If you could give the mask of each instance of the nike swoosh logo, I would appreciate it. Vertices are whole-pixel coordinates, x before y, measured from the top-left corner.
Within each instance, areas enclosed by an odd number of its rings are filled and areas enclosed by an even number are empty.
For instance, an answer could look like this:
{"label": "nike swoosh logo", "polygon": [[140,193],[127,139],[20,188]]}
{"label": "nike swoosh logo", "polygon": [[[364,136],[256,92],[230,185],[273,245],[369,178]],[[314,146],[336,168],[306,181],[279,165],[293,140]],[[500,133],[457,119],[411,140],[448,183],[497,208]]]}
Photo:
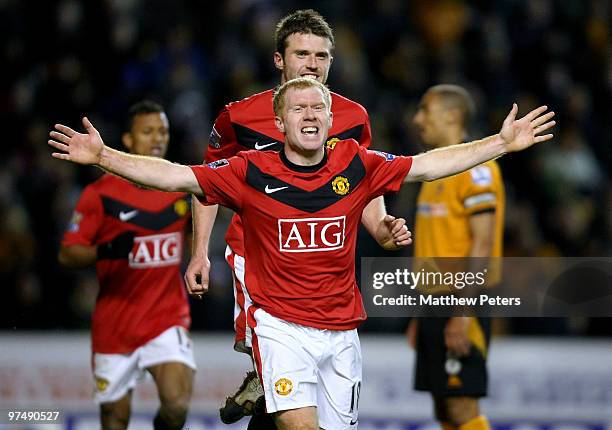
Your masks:
{"label": "nike swoosh logo", "polygon": [[137,210],[134,210],[126,212],[122,211],[119,214],[119,219],[124,222],[129,220],[133,218],[137,215],[139,211]]}
{"label": "nike swoosh logo", "polygon": [[259,142],[256,142],[254,146],[255,149],[257,150],[261,150],[263,149],[277,144],[279,142],[273,142],[266,144],[259,144]]}
{"label": "nike swoosh logo", "polygon": [[269,194],[274,193],[281,190],[289,188],[288,186],[279,187],[275,188],[270,188],[269,185],[266,185],[265,190],[266,193]]}
{"label": "nike swoosh logo", "polygon": [[353,420],[355,421],[351,421],[349,425],[353,426],[353,425],[357,424],[358,420]]}

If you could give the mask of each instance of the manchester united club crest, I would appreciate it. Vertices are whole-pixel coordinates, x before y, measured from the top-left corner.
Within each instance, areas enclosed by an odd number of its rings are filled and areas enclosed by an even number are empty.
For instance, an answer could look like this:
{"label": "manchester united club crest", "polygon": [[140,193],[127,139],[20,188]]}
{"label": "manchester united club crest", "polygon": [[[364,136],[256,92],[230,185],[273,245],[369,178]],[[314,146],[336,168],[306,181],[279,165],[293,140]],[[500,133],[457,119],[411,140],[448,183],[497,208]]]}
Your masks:
{"label": "manchester united club crest", "polygon": [[338,138],[330,138],[326,143],[327,148],[332,149],[334,149],[338,141],[340,141],[340,139]]}
{"label": "manchester united club crest", "polygon": [[275,389],[275,390],[278,395],[285,396],[289,395],[292,391],[293,387],[293,385],[292,381],[286,378],[280,378],[280,379],[276,381],[274,385]]}
{"label": "manchester united club crest", "polygon": [[189,204],[183,199],[178,199],[174,204],[174,210],[177,215],[182,217],[186,214],[189,209]]}
{"label": "manchester united club crest", "polygon": [[337,176],[332,182],[332,188],[335,193],[342,196],[347,195],[350,189],[350,185],[349,181],[346,177],[342,176]]}
{"label": "manchester united club crest", "polygon": [[95,375],[96,389],[99,392],[104,392],[108,386],[109,385],[109,381],[103,378],[96,376]]}

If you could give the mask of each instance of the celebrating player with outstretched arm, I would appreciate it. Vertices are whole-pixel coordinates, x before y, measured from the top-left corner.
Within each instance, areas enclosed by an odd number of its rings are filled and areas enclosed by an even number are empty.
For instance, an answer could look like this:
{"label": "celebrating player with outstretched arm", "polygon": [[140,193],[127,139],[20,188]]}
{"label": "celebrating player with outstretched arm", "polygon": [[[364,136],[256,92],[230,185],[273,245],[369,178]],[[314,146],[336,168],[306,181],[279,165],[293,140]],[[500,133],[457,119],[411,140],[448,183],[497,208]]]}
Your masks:
{"label": "celebrating player with outstretched arm", "polygon": [[248,311],[248,323],[253,331],[253,354],[263,387],[267,412],[274,412],[277,425],[281,430],[299,428],[349,429],[357,423],[356,397],[361,385],[361,353],[356,328],[366,317],[354,274],[354,259],[357,231],[363,209],[373,198],[398,190],[404,181],[430,180],[460,172],[508,152],[524,149],[539,141],[549,140],[553,135],[537,136],[554,125],[542,107],[519,120],[514,119],[518,108],[513,108],[498,135],[468,145],[436,150],[413,157],[395,156],[363,148],[351,139],[337,142],[333,149],[324,146],[332,120],[330,92],[321,82],[307,78],[298,78],[284,83],[274,95],[275,124],[286,139],[282,152],[244,152],[235,157],[206,165],[186,167],[159,160],[127,154],[107,148],[95,128],[84,119],[87,135],[58,124],[48,143],[57,149],[53,157],[83,164],[92,164],[146,186],[172,191],[182,190],[199,195],[204,203],[225,205],[243,216],[246,255],[253,263],[246,280],[253,304]]}

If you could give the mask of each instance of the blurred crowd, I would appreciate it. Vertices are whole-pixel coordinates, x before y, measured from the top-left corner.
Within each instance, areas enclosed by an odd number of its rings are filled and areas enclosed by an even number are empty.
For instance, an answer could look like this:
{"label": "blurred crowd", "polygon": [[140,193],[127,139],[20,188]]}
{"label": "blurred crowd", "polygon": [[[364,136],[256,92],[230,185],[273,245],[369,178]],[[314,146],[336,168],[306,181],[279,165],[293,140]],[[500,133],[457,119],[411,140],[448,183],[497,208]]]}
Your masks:
{"label": "blurred crowd", "polygon": [[[130,104],[147,96],[165,105],[171,124],[170,160],[193,164],[201,163],[213,119],[225,103],[276,86],[279,77],[272,63],[274,25],[282,16],[298,8],[313,8],[324,14],[334,29],[337,43],[328,85],[335,91],[363,104],[371,115],[374,148],[405,155],[423,151],[410,124],[420,96],[428,86],[440,83],[462,84],[474,95],[479,110],[472,137],[495,133],[515,100],[524,112],[544,102],[558,113],[555,142],[500,160],[506,181],[507,203],[505,256],[610,256],[612,249],[612,102],[612,4],[607,0],[363,0],[307,1],[228,0],[209,4],[192,0],[68,0],[37,2],[30,0],[0,0],[3,74],[2,104],[4,153],[0,163],[0,329],[86,329],[98,287],[92,270],[67,271],[56,264],[58,244],[82,188],[102,174],[94,168],[75,167],[50,158],[46,135],[56,121],[76,126],[86,113],[110,144],[118,147],[125,113]],[[194,330],[231,329],[233,300],[230,275],[223,260],[223,234],[231,213],[222,212],[214,231],[211,292],[203,302],[192,302]],[[609,321],[523,320],[508,323],[510,333],[612,334]],[[410,187],[387,199],[389,213],[412,220],[416,189]],[[365,330],[401,330],[405,321],[368,321]],[[380,254],[372,240],[362,235],[360,246],[362,256]]]}

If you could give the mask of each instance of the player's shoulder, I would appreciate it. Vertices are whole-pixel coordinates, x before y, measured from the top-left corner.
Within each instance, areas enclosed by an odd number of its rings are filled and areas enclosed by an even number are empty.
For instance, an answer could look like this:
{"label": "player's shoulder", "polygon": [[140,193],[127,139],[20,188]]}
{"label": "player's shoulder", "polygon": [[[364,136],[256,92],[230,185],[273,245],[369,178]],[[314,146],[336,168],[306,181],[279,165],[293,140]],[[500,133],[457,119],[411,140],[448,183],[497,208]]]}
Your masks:
{"label": "player's shoulder", "polygon": [[270,89],[265,91],[257,93],[239,100],[228,103],[225,108],[230,114],[236,112],[240,112],[258,107],[263,108],[268,108],[272,106],[273,96],[273,91],[274,90]]}
{"label": "player's shoulder", "polygon": [[117,180],[119,178],[109,173],[105,173],[97,179],[91,183],[86,186],[83,191],[84,193],[101,194],[106,190],[113,189],[117,184]]}
{"label": "player's shoulder", "polygon": [[332,112],[344,110],[349,110],[356,113],[368,118],[368,113],[364,106],[359,103],[341,95],[331,91],[332,105]]}
{"label": "player's shoulder", "polygon": [[366,149],[360,146],[356,140],[352,138],[345,139],[341,139],[336,137],[334,137],[327,140],[325,147],[329,150],[338,150],[335,152],[341,152],[349,151],[356,152],[361,150],[365,151]]}

